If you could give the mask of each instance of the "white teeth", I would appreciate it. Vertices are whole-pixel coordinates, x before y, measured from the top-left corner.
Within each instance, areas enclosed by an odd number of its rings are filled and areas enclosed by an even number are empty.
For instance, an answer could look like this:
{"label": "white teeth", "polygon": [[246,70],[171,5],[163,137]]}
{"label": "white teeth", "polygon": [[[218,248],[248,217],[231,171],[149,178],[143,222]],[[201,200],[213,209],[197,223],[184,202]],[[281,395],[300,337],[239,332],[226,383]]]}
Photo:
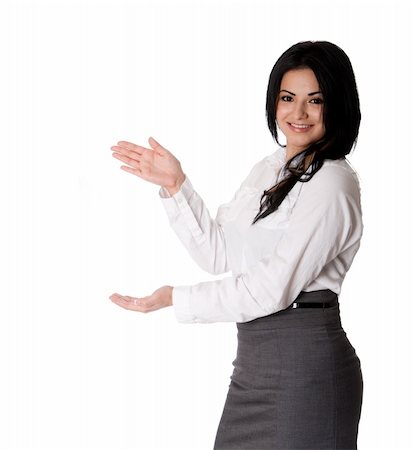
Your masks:
{"label": "white teeth", "polygon": [[312,125],[300,125],[291,123],[292,126],[298,128],[308,128]]}

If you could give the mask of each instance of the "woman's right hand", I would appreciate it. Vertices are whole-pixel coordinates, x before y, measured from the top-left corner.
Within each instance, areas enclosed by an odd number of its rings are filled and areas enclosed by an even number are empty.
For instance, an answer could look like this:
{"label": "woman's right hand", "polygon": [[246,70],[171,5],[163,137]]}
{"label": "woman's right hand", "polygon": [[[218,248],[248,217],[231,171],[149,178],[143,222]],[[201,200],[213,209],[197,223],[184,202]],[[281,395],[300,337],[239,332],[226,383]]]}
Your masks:
{"label": "woman's right hand", "polygon": [[179,160],[169,151],[160,145],[154,138],[151,137],[147,140],[152,148],[147,148],[125,141],[119,141],[117,145],[110,147],[113,152],[112,156],[126,163],[132,167],[121,166],[122,169],[152,183],[165,187],[171,195],[177,192],[185,179],[185,175],[181,167]]}

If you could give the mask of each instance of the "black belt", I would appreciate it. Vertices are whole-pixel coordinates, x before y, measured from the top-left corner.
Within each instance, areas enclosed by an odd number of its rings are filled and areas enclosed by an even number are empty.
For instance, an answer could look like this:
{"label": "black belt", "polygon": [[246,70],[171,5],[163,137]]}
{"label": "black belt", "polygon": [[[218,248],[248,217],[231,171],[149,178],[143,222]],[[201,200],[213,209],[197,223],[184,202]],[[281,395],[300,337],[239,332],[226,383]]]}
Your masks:
{"label": "black belt", "polygon": [[[327,308],[332,307],[338,305],[338,295],[332,291],[328,289],[323,290],[309,291],[301,291],[299,295],[295,299],[295,301],[286,309],[305,308]],[[308,300],[326,300],[325,302],[321,301],[305,301],[304,298]]]}
{"label": "black belt", "polygon": [[331,302],[294,302],[286,309],[290,308],[292,309],[299,308],[306,308],[311,307],[326,308],[331,307],[337,304],[337,303],[338,302],[335,301]]}

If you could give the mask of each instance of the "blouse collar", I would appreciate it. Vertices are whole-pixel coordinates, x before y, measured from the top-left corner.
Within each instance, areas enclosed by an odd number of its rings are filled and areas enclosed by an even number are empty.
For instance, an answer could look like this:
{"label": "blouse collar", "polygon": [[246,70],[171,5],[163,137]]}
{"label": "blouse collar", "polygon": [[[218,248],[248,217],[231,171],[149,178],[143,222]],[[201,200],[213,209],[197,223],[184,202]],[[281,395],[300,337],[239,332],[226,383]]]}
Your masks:
{"label": "blouse collar", "polygon": [[[273,167],[280,167],[285,165],[287,161],[286,159],[287,153],[286,147],[283,147],[279,146],[276,151],[272,154],[270,155],[269,162]],[[304,157],[303,153],[294,164],[298,165]]]}

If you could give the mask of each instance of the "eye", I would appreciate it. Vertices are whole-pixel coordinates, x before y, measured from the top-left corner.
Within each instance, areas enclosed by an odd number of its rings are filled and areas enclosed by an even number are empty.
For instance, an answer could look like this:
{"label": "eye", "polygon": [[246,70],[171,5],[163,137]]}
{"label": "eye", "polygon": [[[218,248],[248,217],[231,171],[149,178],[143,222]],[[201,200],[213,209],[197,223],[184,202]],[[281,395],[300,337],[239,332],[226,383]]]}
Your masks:
{"label": "eye", "polygon": [[[292,97],[287,95],[285,95],[280,97],[281,100],[286,102],[290,102],[291,99],[292,101]],[[313,104],[320,104],[324,103],[323,99],[319,98],[314,98],[309,101],[312,102],[313,100],[317,101]],[[290,100],[285,100],[288,99]]]}

